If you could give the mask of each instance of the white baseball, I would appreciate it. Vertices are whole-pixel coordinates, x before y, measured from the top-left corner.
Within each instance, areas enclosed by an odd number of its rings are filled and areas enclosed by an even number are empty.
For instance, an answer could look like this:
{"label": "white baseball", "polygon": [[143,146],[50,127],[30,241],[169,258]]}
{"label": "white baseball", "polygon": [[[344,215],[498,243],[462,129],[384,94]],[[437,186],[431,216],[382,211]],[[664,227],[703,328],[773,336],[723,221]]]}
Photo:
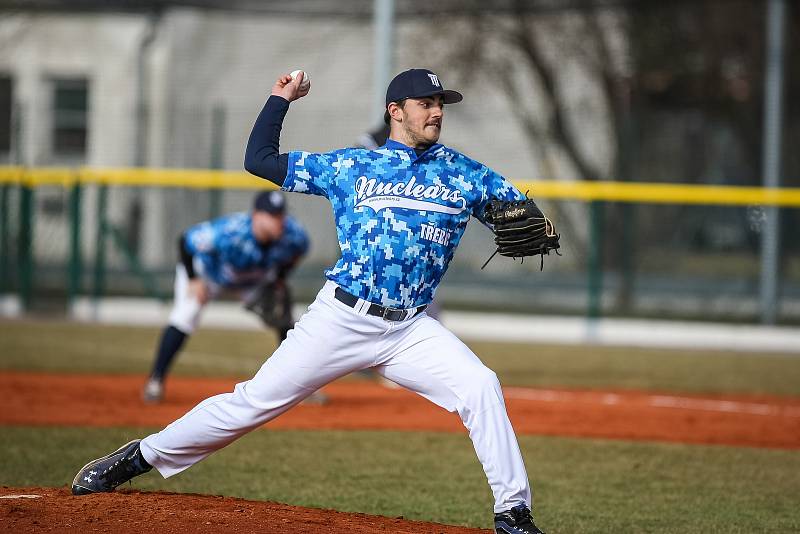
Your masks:
{"label": "white baseball", "polygon": [[307,91],[310,89],[310,77],[306,71],[299,70],[295,70],[290,73],[293,80],[296,79],[297,75],[301,72],[303,72],[303,80],[300,86],[300,90]]}

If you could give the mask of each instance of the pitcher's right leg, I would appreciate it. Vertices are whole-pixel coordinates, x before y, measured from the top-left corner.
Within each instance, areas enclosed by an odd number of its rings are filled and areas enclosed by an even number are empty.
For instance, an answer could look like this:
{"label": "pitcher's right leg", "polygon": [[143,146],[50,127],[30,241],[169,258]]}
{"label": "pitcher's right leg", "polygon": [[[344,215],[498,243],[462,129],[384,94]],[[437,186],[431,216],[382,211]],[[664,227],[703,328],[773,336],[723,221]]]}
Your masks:
{"label": "pitcher's right leg", "polygon": [[519,446],[506,411],[502,391],[495,373],[484,365],[470,349],[436,320],[423,315],[406,326],[397,328],[381,345],[382,364],[375,369],[385,377],[402,386],[423,396],[449,411],[458,413],[468,431],[478,457],[483,467],[495,499],[494,512],[499,513],[520,505],[531,507],[531,489]]}

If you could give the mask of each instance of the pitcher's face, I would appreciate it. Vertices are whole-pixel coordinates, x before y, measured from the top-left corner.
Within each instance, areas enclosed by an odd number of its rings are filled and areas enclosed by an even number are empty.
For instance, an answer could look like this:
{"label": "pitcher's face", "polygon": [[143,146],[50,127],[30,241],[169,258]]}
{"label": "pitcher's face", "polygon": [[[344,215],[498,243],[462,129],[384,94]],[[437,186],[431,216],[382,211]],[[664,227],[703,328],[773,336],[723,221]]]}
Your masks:
{"label": "pitcher's face", "polygon": [[413,148],[425,148],[438,142],[442,126],[444,111],[444,104],[442,95],[436,95],[429,97],[405,99],[402,106],[398,106],[399,113],[392,114],[393,120],[396,115],[398,119],[399,137],[395,139]]}

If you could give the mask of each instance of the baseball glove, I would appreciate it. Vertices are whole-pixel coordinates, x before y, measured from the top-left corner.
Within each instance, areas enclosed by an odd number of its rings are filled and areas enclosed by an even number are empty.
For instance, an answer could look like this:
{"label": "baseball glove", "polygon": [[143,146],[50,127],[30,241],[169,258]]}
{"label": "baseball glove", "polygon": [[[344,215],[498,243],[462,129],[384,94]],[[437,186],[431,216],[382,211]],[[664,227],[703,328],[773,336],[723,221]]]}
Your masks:
{"label": "baseball glove", "polygon": [[526,199],[518,201],[510,201],[492,200],[487,206],[485,212],[485,219],[492,227],[495,237],[496,250],[482,268],[486,266],[495,254],[513,258],[524,258],[530,256],[540,255],[543,269],[543,256],[553,251],[560,256],[560,246],[559,242],[560,236],[556,231],[554,225],[541,211],[532,199]]}
{"label": "baseball glove", "polygon": [[289,287],[284,279],[278,278],[277,280],[267,281],[260,284],[257,289],[245,303],[245,308],[257,314],[265,325],[280,330],[289,330],[293,324],[293,320],[291,312],[292,301]]}

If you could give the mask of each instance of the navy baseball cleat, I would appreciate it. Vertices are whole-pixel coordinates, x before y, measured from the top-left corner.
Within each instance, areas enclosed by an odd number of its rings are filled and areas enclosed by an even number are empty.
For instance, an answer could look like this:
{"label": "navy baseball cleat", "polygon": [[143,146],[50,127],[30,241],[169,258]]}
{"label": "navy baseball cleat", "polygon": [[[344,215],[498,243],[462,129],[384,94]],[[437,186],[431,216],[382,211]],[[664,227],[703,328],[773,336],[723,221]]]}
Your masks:
{"label": "navy baseball cleat", "polygon": [[141,454],[139,445],[140,440],[136,439],[129,442],[110,454],[92,461],[85,465],[77,474],[72,483],[72,495],[83,495],[101,492],[113,492],[117,486],[135,477],[151,470],[152,466],[145,461]]}
{"label": "navy baseball cleat", "polygon": [[534,523],[529,509],[523,504],[512,508],[504,512],[495,514],[494,522],[496,534],[545,534]]}

